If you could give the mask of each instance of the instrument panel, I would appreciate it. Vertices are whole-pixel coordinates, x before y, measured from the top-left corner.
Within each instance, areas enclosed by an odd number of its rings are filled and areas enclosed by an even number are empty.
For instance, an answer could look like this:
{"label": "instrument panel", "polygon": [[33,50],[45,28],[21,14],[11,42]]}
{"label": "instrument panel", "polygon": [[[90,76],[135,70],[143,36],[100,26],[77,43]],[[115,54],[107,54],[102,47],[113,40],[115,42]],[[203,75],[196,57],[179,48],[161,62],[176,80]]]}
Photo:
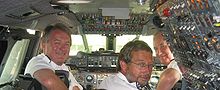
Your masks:
{"label": "instrument panel", "polygon": [[98,85],[107,77],[111,75],[116,74],[114,73],[98,72],[87,72],[83,71],[85,72],[81,72],[79,73],[74,75],[77,81],[85,88],[87,89],[85,90],[92,90],[97,89]]}
{"label": "instrument panel", "polygon": [[75,66],[79,68],[101,68],[105,67],[103,68],[107,67],[112,68],[116,67],[118,58],[118,53],[110,52],[102,53],[98,52],[88,53],[82,52],[78,52],[76,56],[72,56],[71,59],[73,59],[68,61],[70,62],[66,63],[72,65],[70,66]]}
{"label": "instrument panel", "polygon": [[73,74],[78,82],[83,85],[85,89],[86,87],[86,90],[92,90],[96,89],[101,82],[107,77],[116,73],[117,73],[116,66],[117,66],[118,54],[119,53],[109,52],[100,52],[96,51],[98,52],[88,53],[82,52],[78,52],[76,56],[71,56],[71,59],[66,62],[66,64],[70,66]]}
{"label": "instrument panel", "polygon": [[[97,89],[98,85],[107,77],[118,73],[116,69],[117,68],[118,54],[119,53],[109,52],[94,52],[92,53],[78,52],[76,56],[72,56],[70,57],[72,58],[65,63],[71,67],[71,71],[78,82],[87,90],[92,90]],[[152,88],[156,88],[159,78],[160,73],[161,75],[162,70],[166,68],[164,65],[160,64],[158,58],[154,58],[154,66],[152,72],[151,78],[149,82],[149,83]]]}
{"label": "instrument panel", "polygon": [[220,7],[219,9],[220,4],[220,0],[169,0],[157,8],[157,12],[161,19],[165,25],[161,30],[169,43],[175,58],[177,62],[185,67],[186,71],[183,75],[184,77],[190,84],[188,88],[191,90],[215,90],[220,89],[220,52],[220,42],[219,44],[220,36]]}

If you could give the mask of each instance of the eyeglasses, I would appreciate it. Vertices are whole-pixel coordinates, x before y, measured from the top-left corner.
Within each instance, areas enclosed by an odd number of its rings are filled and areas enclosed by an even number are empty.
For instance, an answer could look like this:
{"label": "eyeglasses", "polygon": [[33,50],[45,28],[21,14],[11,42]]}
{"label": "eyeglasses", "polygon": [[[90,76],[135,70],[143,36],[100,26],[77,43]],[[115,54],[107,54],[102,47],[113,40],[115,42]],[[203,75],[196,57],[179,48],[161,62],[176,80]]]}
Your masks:
{"label": "eyeglasses", "polygon": [[140,63],[130,62],[131,63],[135,64],[136,65],[140,68],[147,68],[145,67],[149,68],[152,68],[153,66],[153,64]]}

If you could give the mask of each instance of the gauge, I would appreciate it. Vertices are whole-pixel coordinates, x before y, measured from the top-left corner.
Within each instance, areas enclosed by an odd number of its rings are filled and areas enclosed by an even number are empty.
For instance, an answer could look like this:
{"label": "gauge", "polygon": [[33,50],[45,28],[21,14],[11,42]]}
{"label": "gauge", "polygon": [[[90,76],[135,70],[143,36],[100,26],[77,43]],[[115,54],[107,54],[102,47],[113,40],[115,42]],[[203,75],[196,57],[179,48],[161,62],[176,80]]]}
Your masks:
{"label": "gauge", "polygon": [[88,75],[87,77],[86,75],[86,80],[89,82],[93,81],[93,79],[94,79],[92,75]]}

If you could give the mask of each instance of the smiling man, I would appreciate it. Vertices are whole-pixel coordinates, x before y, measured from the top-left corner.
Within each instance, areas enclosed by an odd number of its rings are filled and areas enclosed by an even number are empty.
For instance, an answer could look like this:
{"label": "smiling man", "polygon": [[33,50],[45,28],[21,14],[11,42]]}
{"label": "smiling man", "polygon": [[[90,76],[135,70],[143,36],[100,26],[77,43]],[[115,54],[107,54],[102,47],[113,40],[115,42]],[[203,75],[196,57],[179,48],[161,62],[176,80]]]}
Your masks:
{"label": "smiling man", "polygon": [[[29,74],[38,81],[45,87],[48,89],[46,90],[68,90],[66,89],[73,90],[81,90],[83,89],[81,85],[76,81],[71,72],[69,72],[68,67],[63,63],[69,58],[69,54],[71,43],[71,34],[68,28],[62,24],[58,23],[60,24],[56,24],[53,26],[49,26],[45,29],[41,42],[41,48],[43,52],[43,53],[35,57],[34,57],[29,61],[25,70],[25,74]],[[65,83],[54,73],[57,73],[57,71],[62,72],[65,74],[68,79],[67,83]]]}
{"label": "smiling man", "polygon": [[119,72],[115,75],[108,77],[104,80],[102,82],[99,86],[98,88],[100,89],[115,90],[149,90],[151,89],[149,85],[148,84],[149,78],[150,80],[153,64],[153,60],[152,51],[148,44],[143,41],[135,40],[136,41],[131,41],[126,44],[121,50],[119,54],[117,69]]}
{"label": "smiling man", "polygon": [[158,32],[154,34],[153,43],[156,54],[156,55],[159,59],[161,64],[163,64],[167,66],[167,70],[166,68],[160,76],[160,79],[158,84],[157,86],[157,90],[171,90],[173,86],[174,86],[177,81],[182,79],[182,72],[181,72],[179,67],[177,63],[174,59],[173,53],[171,51],[168,44],[165,39],[162,32]]}

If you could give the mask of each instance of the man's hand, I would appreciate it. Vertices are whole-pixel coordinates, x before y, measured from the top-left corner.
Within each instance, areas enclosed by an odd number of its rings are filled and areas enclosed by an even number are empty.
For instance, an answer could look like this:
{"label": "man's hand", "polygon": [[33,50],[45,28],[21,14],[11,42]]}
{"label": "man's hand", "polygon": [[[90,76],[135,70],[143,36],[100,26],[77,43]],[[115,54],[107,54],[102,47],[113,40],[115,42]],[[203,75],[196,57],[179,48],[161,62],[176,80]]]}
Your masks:
{"label": "man's hand", "polygon": [[73,89],[74,90],[80,90],[78,86],[74,86]]}

